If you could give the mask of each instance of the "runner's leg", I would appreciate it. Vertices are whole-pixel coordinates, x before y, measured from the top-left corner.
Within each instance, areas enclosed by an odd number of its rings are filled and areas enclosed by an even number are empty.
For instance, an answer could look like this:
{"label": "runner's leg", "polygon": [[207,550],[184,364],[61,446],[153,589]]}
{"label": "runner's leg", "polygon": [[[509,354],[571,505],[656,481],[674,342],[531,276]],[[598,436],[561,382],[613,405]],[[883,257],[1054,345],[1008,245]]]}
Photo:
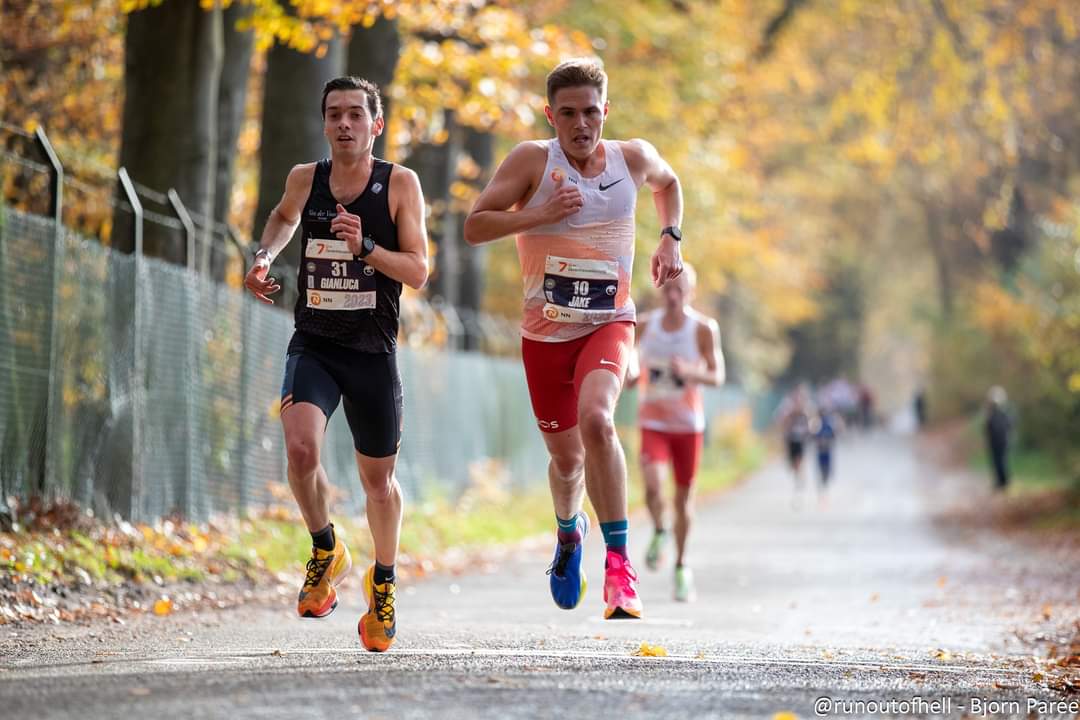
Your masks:
{"label": "runner's leg", "polygon": [[283,411],[281,416],[284,432],[288,463],[288,479],[290,487],[309,531],[314,533],[324,528],[330,523],[329,512],[329,487],[326,473],[320,462],[320,455],[325,433],[327,418],[319,407],[309,402],[296,402]]}

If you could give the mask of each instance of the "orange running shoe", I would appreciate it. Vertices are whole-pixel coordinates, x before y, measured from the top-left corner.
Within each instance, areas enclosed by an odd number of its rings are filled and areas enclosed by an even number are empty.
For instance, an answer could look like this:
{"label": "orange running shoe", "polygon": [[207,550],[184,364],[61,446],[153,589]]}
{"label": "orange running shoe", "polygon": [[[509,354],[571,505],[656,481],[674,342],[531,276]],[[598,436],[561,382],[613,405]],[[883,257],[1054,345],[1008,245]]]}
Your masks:
{"label": "orange running shoe", "polygon": [[331,552],[312,547],[312,556],[306,565],[306,578],[298,596],[298,613],[301,617],[318,618],[328,616],[337,607],[337,595],[335,587],[341,582],[351,569],[352,565],[350,554],[339,532],[335,532],[335,547]]}
{"label": "orange running shoe", "polygon": [[365,574],[363,582],[364,593],[368,603],[368,612],[362,615],[358,624],[358,630],[362,643],[367,650],[374,652],[385,652],[393,644],[396,634],[396,621],[394,604],[396,584],[389,582],[377,585],[374,582],[374,563]]}

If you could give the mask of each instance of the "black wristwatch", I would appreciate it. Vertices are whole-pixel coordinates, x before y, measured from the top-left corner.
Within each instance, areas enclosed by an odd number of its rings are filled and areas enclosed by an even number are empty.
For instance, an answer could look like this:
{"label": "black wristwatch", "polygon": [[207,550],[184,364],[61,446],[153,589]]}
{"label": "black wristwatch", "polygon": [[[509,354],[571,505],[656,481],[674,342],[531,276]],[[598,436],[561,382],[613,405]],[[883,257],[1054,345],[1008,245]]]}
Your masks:
{"label": "black wristwatch", "polygon": [[669,234],[676,242],[681,242],[682,238],[682,234],[680,229],[676,226],[667,226],[662,229],[660,235]]}
{"label": "black wristwatch", "polygon": [[375,241],[369,236],[364,236],[362,240],[362,245],[361,252],[356,256],[361,259],[366,257],[375,249]]}

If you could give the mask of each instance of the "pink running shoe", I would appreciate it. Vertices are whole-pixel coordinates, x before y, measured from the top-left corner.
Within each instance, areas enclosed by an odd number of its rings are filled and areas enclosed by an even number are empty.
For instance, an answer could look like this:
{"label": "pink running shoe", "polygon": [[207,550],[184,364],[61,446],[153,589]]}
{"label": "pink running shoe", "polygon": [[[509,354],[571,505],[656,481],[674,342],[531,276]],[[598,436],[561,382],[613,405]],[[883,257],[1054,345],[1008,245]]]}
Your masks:
{"label": "pink running shoe", "polygon": [[636,573],[627,560],[617,553],[608,550],[606,558],[606,567],[603,597],[607,605],[604,615],[605,619],[641,619],[643,610],[642,604],[637,594],[635,586],[638,578]]}

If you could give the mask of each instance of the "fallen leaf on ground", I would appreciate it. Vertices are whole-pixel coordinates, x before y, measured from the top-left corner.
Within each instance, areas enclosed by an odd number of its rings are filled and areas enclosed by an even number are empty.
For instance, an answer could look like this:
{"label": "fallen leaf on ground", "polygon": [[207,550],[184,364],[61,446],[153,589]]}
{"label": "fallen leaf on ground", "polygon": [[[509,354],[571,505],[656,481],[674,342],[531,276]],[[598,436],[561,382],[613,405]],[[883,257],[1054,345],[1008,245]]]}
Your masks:
{"label": "fallen leaf on ground", "polygon": [[667,652],[664,647],[656,645],[651,645],[645,642],[642,642],[639,648],[633,653],[635,656],[646,657],[667,657]]}
{"label": "fallen leaf on ground", "polygon": [[173,610],[173,604],[170,598],[166,597],[162,597],[155,602],[153,608],[154,614],[158,616],[165,616],[170,614]]}
{"label": "fallen leaf on ground", "polygon": [[952,654],[947,650],[938,648],[931,653],[932,657],[936,659],[944,661],[948,661],[952,660]]}

